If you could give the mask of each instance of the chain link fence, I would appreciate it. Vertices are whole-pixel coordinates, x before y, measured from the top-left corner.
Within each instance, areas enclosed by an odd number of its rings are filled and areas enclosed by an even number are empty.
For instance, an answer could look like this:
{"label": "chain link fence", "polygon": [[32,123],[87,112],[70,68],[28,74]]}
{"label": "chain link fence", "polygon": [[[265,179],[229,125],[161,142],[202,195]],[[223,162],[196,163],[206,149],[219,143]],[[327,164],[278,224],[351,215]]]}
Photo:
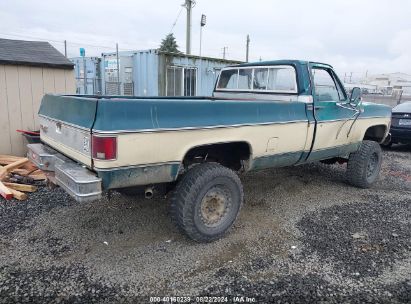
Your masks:
{"label": "chain link fence", "polygon": [[118,95],[133,96],[134,94],[134,82],[127,82],[123,83],[121,82],[115,82],[111,81],[109,82],[105,82],[105,95]]}
{"label": "chain link fence", "polygon": [[134,96],[134,82],[124,82],[109,81],[104,83],[104,90],[102,84],[102,78],[86,78],[88,79],[81,78],[76,78],[76,93],[83,95],[117,95]]}
{"label": "chain link fence", "polygon": [[85,79],[81,77],[80,78],[76,78],[76,92],[77,94],[88,95],[100,95],[102,92],[101,79],[99,78],[87,78]]}

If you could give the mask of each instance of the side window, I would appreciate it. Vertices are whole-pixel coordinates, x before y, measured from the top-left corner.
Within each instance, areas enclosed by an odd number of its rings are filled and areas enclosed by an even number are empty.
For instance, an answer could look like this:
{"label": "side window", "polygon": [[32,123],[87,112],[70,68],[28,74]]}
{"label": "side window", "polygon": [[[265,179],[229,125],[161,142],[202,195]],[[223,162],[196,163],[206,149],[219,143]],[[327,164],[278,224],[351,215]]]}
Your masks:
{"label": "side window", "polygon": [[312,70],[316,97],[318,101],[339,101],[340,99],[338,91],[334,80],[327,70],[315,68]]}
{"label": "side window", "polygon": [[345,91],[345,90],[340,83],[336,80],[337,88],[339,96],[339,100],[342,101],[346,100],[347,98]]}

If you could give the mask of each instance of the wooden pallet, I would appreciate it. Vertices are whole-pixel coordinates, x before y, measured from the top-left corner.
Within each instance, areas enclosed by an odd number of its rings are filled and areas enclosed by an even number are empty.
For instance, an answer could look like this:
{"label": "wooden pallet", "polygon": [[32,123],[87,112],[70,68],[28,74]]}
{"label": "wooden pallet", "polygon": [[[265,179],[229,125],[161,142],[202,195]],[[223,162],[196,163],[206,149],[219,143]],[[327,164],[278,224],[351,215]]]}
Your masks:
{"label": "wooden pallet", "polygon": [[[34,192],[38,189],[34,185],[28,184],[31,181],[41,181],[47,179],[46,175],[31,162],[26,158],[18,157],[10,155],[0,155],[0,195],[7,200],[14,198],[18,200],[23,200],[27,199],[27,194],[24,192]],[[18,177],[19,183],[11,182]]]}

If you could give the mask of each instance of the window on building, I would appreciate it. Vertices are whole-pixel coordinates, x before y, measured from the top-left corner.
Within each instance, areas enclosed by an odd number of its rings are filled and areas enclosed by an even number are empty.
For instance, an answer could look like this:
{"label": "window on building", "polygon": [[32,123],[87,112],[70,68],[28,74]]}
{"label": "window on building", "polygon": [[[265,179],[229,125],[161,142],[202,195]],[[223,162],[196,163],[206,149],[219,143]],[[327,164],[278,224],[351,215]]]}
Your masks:
{"label": "window on building", "polygon": [[125,67],[124,70],[124,76],[123,89],[123,93],[124,95],[133,96],[134,94],[133,74],[133,68],[131,67]]}
{"label": "window on building", "polygon": [[168,67],[166,76],[167,80],[167,90],[166,95],[169,96],[182,96],[182,81],[183,69],[180,67]]}
{"label": "window on building", "polygon": [[166,81],[166,96],[196,96],[197,76],[197,69],[192,67],[183,67],[171,66],[167,68]]}
{"label": "window on building", "polygon": [[197,82],[196,75],[196,68],[184,68],[184,96],[195,96],[196,94],[196,80]]}
{"label": "window on building", "polygon": [[124,70],[124,81],[125,83],[129,83],[133,82],[133,68],[131,67],[125,67]]}

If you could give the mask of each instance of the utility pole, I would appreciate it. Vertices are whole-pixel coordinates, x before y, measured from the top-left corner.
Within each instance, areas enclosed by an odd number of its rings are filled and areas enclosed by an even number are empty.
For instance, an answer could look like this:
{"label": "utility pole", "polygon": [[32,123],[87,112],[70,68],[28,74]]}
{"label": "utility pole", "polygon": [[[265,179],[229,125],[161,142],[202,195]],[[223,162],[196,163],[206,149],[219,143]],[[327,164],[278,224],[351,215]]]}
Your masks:
{"label": "utility pole", "polygon": [[85,58],[83,55],[83,84],[84,94],[87,94],[87,68]]}
{"label": "utility pole", "polygon": [[83,87],[84,91],[83,94],[87,94],[87,71],[85,57],[85,50],[84,48],[80,48],[80,55],[83,59]]}
{"label": "utility pole", "polygon": [[193,6],[194,8],[195,2],[194,0],[185,0],[185,5],[187,12],[186,31],[186,54],[189,55],[191,54],[191,27],[192,19],[191,14]]}
{"label": "utility pole", "polygon": [[64,50],[65,56],[67,59],[67,42],[68,41],[64,40]]}
{"label": "utility pole", "polygon": [[116,55],[117,71],[117,79],[118,91],[118,95],[121,95],[120,77],[119,62],[119,56],[118,47],[118,43],[116,43]]}
{"label": "utility pole", "polygon": [[223,46],[223,59],[226,59],[226,50],[229,48],[225,46],[224,48]]}
{"label": "utility pole", "polygon": [[399,98],[397,102],[397,105],[401,104],[402,94],[403,96],[403,90],[400,90],[399,94]]}
{"label": "utility pole", "polygon": [[246,62],[249,62],[249,51],[250,39],[249,35],[247,35],[246,44]]}
{"label": "utility pole", "polygon": [[199,75],[198,90],[198,94],[196,94],[201,96],[202,90],[202,57],[201,59],[202,53],[202,34],[203,28],[206,24],[206,15],[202,14],[200,22],[200,47],[199,51],[200,61]]}

